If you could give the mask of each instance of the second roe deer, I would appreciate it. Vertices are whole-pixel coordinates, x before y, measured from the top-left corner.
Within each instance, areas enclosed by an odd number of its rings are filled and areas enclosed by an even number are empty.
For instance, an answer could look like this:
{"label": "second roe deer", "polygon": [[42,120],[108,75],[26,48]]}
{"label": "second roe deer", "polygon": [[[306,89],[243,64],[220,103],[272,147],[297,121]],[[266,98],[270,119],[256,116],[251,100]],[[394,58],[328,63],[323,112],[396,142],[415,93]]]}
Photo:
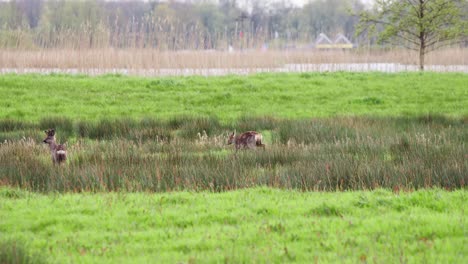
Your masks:
{"label": "second roe deer", "polygon": [[234,143],[235,145],[236,151],[243,147],[244,148],[250,148],[261,147],[265,148],[265,146],[262,142],[262,135],[259,133],[255,131],[248,131],[236,136],[236,132],[234,132],[229,136],[227,145],[228,144],[229,145]]}
{"label": "second roe deer", "polygon": [[49,129],[44,131],[45,132],[47,136],[43,141],[45,143],[49,145],[53,163],[55,164],[59,164],[65,161],[67,157],[67,153],[64,145],[62,144],[56,144],[55,134],[55,130],[53,129]]}

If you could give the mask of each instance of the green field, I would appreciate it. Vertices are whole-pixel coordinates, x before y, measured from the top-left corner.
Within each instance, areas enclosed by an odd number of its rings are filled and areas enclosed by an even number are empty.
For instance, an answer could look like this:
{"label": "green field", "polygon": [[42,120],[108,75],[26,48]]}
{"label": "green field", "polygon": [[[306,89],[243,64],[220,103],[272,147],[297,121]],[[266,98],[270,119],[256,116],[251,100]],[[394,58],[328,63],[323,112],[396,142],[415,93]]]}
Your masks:
{"label": "green field", "polygon": [[[468,74],[406,73],[393,74],[371,73],[310,73],[304,74],[263,74],[248,76],[149,78],[107,75],[99,77],[59,75],[0,75],[0,240],[0,263],[282,263],[287,262],[310,263],[463,263],[468,262],[466,224],[466,184],[468,180],[468,87]],[[228,134],[234,131],[256,130],[263,134],[266,149],[235,151],[233,147],[226,145]],[[68,160],[61,166],[53,166],[47,146],[42,141],[47,128],[56,128],[58,142],[67,144]]]}
{"label": "green field", "polygon": [[32,120],[36,121],[44,117],[59,116],[82,120],[109,118],[138,118],[149,117],[165,119],[180,115],[201,116],[214,116],[222,120],[231,120],[243,116],[272,116],[286,118],[301,118],[364,115],[390,116],[407,115],[425,115],[433,113],[457,116],[468,115],[468,74],[430,73],[403,73],[395,74],[373,73],[309,73],[305,74],[262,74],[249,76],[201,77],[150,78],[115,76],[92,77],[61,75],[0,75],[0,119]]}
{"label": "green field", "polygon": [[0,235],[6,242],[0,252],[0,256],[13,256],[11,248],[16,245],[16,254],[29,250],[35,253],[35,263],[42,259],[58,263],[242,263],[248,262],[275,263],[294,262],[303,263],[324,262],[347,263],[369,262],[376,263],[464,263],[468,260],[466,228],[466,191],[449,192],[438,189],[396,194],[382,189],[371,192],[341,192],[333,193],[284,191],[262,188],[252,189],[221,193],[200,192],[196,193],[185,192],[157,194],[139,193],[118,193],[45,195],[9,189],[0,189]]}

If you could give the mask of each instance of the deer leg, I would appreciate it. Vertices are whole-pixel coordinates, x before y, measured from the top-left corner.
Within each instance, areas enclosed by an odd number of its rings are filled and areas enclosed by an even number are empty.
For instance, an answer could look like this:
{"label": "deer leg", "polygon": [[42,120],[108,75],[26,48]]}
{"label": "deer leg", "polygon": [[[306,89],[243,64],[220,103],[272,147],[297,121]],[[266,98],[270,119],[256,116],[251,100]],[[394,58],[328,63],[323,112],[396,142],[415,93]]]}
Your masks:
{"label": "deer leg", "polygon": [[260,141],[256,141],[256,146],[258,147],[262,147],[265,151],[265,144],[261,144],[263,143]]}

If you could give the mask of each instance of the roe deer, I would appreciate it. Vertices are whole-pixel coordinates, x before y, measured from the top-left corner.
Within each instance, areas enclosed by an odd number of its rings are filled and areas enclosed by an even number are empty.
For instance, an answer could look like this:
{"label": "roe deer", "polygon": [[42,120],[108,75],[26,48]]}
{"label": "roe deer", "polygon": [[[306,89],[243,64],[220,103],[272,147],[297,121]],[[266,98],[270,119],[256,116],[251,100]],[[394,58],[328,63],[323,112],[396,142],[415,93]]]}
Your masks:
{"label": "roe deer", "polygon": [[236,151],[240,149],[241,147],[248,148],[262,147],[265,148],[265,146],[262,142],[262,135],[259,133],[255,131],[248,131],[246,132],[241,134],[237,136],[236,137],[236,132],[233,132],[229,137],[227,145],[228,144],[229,145],[234,143],[235,145]]}
{"label": "roe deer", "polygon": [[67,155],[64,144],[56,144],[55,135],[55,131],[54,129],[50,129],[45,131],[43,132],[45,132],[47,136],[43,141],[43,142],[48,144],[49,145],[52,158],[54,164],[59,164],[65,161],[66,161]]}

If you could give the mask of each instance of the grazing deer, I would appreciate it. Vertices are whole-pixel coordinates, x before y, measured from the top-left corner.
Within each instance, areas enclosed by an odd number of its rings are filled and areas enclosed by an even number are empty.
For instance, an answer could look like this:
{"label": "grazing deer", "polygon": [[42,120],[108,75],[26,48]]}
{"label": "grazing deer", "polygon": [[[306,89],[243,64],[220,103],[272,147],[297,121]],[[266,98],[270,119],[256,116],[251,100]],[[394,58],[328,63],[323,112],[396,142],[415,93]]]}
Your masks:
{"label": "grazing deer", "polygon": [[265,146],[262,142],[262,135],[259,133],[255,131],[248,131],[237,136],[235,130],[229,137],[227,145],[228,144],[229,145],[234,143],[235,145],[236,151],[240,149],[241,147],[248,148],[262,147],[265,148]]}
{"label": "grazing deer", "polygon": [[56,144],[55,135],[55,131],[54,129],[50,129],[45,131],[43,132],[45,132],[47,136],[43,141],[43,142],[48,144],[49,145],[52,158],[54,164],[59,164],[65,161],[67,157],[67,153],[63,144]]}

